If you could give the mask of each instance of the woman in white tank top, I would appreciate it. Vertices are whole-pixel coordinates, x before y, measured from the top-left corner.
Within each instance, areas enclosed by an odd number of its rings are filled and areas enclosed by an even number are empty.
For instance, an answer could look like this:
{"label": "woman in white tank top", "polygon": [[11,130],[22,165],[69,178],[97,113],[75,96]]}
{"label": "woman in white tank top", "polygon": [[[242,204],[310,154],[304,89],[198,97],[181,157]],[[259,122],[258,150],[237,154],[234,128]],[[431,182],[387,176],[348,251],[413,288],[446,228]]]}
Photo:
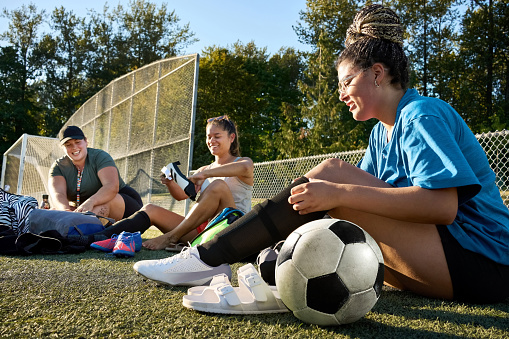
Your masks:
{"label": "woman in white tank top", "polygon": [[[251,201],[253,186],[253,178],[254,167],[253,162],[249,157],[240,157],[238,134],[234,122],[226,115],[207,120],[206,133],[206,141],[210,152],[215,157],[215,161],[210,165],[201,167],[188,179],[195,184],[196,192],[201,191],[198,200],[186,217],[174,213],[156,205],[148,204],[141,209],[149,216],[151,224],[159,228],[164,234],[158,237],[145,241],[142,245],[149,249],[162,249],[173,244],[184,243],[192,240],[204,227],[208,221],[226,207],[235,207],[246,213],[251,209]],[[167,186],[172,196],[179,201],[189,198],[180,187],[172,180],[162,179],[163,183]]]}

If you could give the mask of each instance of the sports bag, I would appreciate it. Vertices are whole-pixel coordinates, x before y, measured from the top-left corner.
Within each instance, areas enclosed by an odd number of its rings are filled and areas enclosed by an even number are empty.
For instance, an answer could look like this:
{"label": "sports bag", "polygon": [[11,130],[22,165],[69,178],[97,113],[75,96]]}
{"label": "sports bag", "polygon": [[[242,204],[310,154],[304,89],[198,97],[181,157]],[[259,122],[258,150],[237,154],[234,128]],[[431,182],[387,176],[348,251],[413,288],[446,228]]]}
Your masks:
{"label": "sports bag", "polygon": [[28,215],[29,232],[36,234],[51,230],[56,230],[64,237],[71,235],[87,235],[99,232],[105,229],[102,219],[106,224],[110,224],[114,220],[100,216],[99,216],[91,212],[85,212],[81,213],[77,212],[53,210],[35,209]]}
{"label": "sports bag", "polygon": [[18,235],[22,234],[28,231],[27,219],[30,212],[37,208],[37,201],[34,197],[14,194],[7,192],[0,188],[0,225],[4,225],[8,226]]}
{"label": "sports bag", "polygon": [[191,243],[191,246],[195,246],[206,242],[210,240],[218,233],[227,227],[231,224],[236,220],[244,215],[244,213],[238,209],[229,207],[224,209],[212,219],[209,222],[203,231],[194,238]]}
{"label": "sports bag", "polygon": [[20,255],[43,254],[52,254],[81,253],[86,251],[87,247],[70,239],[62,237],[56,230],[45,231],[40,234],[35,234],[28,232],[22,234],[18,236],[12,228],[4,225],[0,225],[0,255]]}

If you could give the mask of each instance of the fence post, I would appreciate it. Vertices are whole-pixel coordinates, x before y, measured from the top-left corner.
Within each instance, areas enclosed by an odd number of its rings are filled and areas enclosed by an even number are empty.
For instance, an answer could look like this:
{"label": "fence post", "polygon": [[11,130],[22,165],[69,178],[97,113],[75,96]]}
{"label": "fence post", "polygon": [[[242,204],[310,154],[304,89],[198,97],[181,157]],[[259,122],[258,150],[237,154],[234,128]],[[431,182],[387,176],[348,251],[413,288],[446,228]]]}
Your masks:
{"label": "fence post", "polygon": [[[189,135],[190,133],[190,142],[189,142],[187,174],[185,174],[189,176],[190,171],[191,171],[193,150],[194,146],[194,138],[195,126],[196,110],[197,96],[199,65],[199,54],[196,54],[194,79],[193,92],[194,93],[192,101],[192,113],[190,130]],[[185,205],[184,215],[187,215],[190,207],[190,200],[186,198]]]}
{"label": "fence post", "polygon": [[20,157],[19,173],[17,187],[16,194],[20,195],[22,192],[23,177],[24,171],[25,159],[28,135],[25,133],[24,135],[23,133],[22,145]]}

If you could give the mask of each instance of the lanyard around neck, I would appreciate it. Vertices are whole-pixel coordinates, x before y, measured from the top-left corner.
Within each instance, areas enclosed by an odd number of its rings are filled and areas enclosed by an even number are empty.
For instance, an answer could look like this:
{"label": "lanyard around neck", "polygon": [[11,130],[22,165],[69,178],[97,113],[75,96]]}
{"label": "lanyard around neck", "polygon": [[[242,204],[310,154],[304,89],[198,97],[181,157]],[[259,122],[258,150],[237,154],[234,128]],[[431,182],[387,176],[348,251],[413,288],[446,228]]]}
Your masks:
{"label": "lanyard around neck", "polygon": [[84,166],[82,170],[78,169],[77,178],[77,191],[76,206],[77,208],[80,204],[80,190],[82,178],[83,173],[84,169]]}

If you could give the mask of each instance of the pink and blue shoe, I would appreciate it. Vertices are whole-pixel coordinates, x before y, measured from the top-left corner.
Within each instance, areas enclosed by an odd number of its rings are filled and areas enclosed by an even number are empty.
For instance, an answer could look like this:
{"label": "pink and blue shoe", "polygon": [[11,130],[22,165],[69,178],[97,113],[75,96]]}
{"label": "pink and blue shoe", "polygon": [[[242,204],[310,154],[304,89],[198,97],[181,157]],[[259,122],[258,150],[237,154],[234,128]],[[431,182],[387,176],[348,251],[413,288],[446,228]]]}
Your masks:
{"label": "pink and blue shoe", "polygon": [[109,239],[104,240],[95,242],[90,245],[90,247],[104,252],[110,252],[118,257],[133,257],[135,253],[140,251],[142,246],[142,242],[141,233],[139,232],[132,233],[123,231],[119,236],[115,234]]}
{"label": "pink and blue shoe", "polygon": [[120,257],[133,257],[135,253],[141,250],[142,242],[141,236],[140,232],[131,233],[127,232],[122,232],[118,237],[112,252],[115,256]]}
{"label": "pink and blue shoe", "polygon": [[93,242],[90,246],[91,248],[99,250],[105,252],[112,252],[113,249],[117,240],[118,236],[117,234],[113,234],[110,239],[108,239],[100,241]]}

